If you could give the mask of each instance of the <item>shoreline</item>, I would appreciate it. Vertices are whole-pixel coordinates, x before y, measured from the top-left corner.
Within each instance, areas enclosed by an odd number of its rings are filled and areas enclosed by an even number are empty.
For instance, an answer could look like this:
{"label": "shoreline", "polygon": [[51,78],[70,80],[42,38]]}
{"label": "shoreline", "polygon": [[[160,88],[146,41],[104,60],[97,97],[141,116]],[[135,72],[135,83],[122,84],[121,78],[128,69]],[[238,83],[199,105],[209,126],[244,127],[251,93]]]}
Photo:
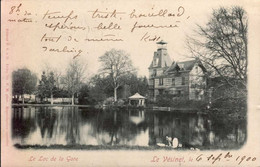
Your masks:
{"label": "shoreline", "polygon": [[195,108],[181,108],[167,107],[149,106],[121,106],[111,105],[106,106],[90,105],[80,105],[62,104],[25,104],[18,104],[14,103],[16,104],[12,104],[12,107],[32,106],[33,107],[74,107],[91,108],[101,109],[118,108],[136,109],[145,109],[155,111],[172,112],[192,113],[205,113],[202,111],[204,111],[203,109]]}
{"label": "shoreline", "polygon": [[27,104],[21,104],[13,103],[10,105],[15,106],[37,106],[42,107],[40,106],[47,107],[54,107],[58,106],[63,107],[95,107],[95,105],[78,105],[64,104],[31,104],[25,103]]}

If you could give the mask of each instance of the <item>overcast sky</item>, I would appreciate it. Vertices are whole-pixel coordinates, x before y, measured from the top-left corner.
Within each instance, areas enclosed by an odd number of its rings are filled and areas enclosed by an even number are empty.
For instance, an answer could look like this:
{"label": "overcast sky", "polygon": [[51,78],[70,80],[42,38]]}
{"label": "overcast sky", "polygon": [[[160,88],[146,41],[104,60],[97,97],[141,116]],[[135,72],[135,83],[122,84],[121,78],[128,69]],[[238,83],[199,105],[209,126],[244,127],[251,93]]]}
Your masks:
{"label": "overcast sky", "polygon": [[[205,25],[211,15],[213,8],[217,8],[221,6],[231,6],[227,2],[217,1],[214,3],[204,3],[207,1],[196,1],[196,4],[189,1],[177,1],[174,3],[162,3],[158,1],[149,4],[149,3],[117,1],[119,3],[108,3],[104,4],[91,1],[91,5],[86,3],[84,8],[79,8],[83,5],[74,0],[73,3],[64,2],[63,6],[56,6],[54,1],[50,2],[42,2],[42,7],[38,10],[34,12],[33,3],[27,4],[23,4],[23,7],[27,6],[31,6],[31,12],[38,15],[34,15],[35,24],[14,24],[10,28],[9,33],[11,44],[11,58],[13,63],[11,68],[15,69],[23,67],[27,67],[40,76],[41,72],[45,67],[46,64],[63,72],[72,56],[68,54],[54,53],[48,53],[43,51],[43,46],[59,47],[64,46],[79,48],[84,51],[79,58],[87,65],[87,70],[88,76],[95,74],[101,66],[97,58],[102,55],[107,51],[113,48],[118,49],[122,49],[130,54],[134,65],[138,70],[140,76],[148,76],[148,69],[153,57],[153,52],[157,50],[156,42],[144,42],[139,40],[146,32],[152,36],[156,35],[168,43],[168,52],[173,61],[182,61],[188,59],[185,57],[190,56],[189,52],[185,49],[185,42],[186,36],[191,34],[196,28],[196,24]],[[106,30],[101,32],[91,28],[88,32],[58,31],[52,32],[43,27],[47,20],[42,20],[42,16],[47,10],[52,11],[62,11],[67,14],[72,10],[79,16],[75,23],[92,27],[101,22],[105,24],[112,22],[121,24],[122,31],[112,31]],[[44,33],[55,36],[63,35],[64,38],[70,36],[80,39],[84,36],[89,37],[101,37],[102,34],[113,34],[119,37],[123,37],[124,42],[86,42],[70,43],[61,40],[60,42],[52,45],[39,41]],[[137,11],[143,11],[143,13],[154,12],[164,9],[171,11],[176,12],[179,6],[185,7],[185,12],[181,18],[171,18],[166,19],[162,18],[144,19],[135,20],[128,17],[129,13],[134,9]],[[91,19],[90,12],[96,9],[112,11],[115,9],[120,12],[125,12],[122,20],[111,19],[107,20],[97,19]],[[137,29],[132,33],[130,32],[131,28],[136,21],[140,24],[149,24],[166,25],[181,21],[178,28],[164,29]]]}

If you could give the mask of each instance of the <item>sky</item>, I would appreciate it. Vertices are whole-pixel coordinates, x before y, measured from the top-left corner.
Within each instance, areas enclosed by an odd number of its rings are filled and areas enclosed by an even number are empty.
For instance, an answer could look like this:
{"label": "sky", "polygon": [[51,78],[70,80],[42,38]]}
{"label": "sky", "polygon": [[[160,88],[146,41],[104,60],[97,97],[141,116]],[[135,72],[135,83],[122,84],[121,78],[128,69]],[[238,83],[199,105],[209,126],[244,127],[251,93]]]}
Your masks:
{"label": "sky", "polygon": [[[83,50],[82,54],[78,57],[82,63],[87,64],[87,69],[86,76],[90,77],[97,73],[101,65],[98,61],[98,57],[103,55],[107,51],[111,50],[112,48],[125,50],[130,56],[134,65],[138,70],[138,76],[148,76],[148,68],[152,60],[154,51],[158,49],[155,41],[149,42],[141,41],[142,36],[147,33],[152,36],[156,36],[165,41],[168,42],[167,47],[168,53],[172,60],[179,61],[187,60],[190,55],[189,51],[185,47],[185,43],[186,37],[193,34],[196,29],[196,24],[205,25],[210,17],[213,9],[222,6],[230,6],[231,3],[221,1],[217,1],[213,3],[204,3],[207,1],[197,1],[197,4],[189,3],[191,1],[176,1],[173,3],[162,3],[158,1],[149,2],[131,1],[117,1],[117,3],[106,2],[102,1],[89,3],[81,1],[75,1],[72,3],[65,0],[63,4],[56,5],[54,0],[50,2],[43,2],[40,9],[34,11],[34,3],[23,3],[21,10],[29,10],[33,15],[33,19],[35,22],[31,24],[7,23],[10,24],[9,32],[9,36],[11,43],[10,47],[12,64],[11,67],[14,70],[18,68],[27,67],[39,76],[46,67],[55,69],[64,73],[69,61],[72,59],[72,55],[68,54],[49,52],[44,52],[43,46],[58,48],[65,46]],[[72,10],[79,17],[72,24],[83,25],[87,27],[87,31],[69,31],[59,30],[53,31],[43,26],[54,22],[49,20],[43,19],[44,14],[49,10],[51,12],[59,11],[67,14]],[[180,6],[184,8],[185,12],[181,17],[165,18],[160,17],[133,19],[129,18],[129,14],[135,9],[136,13],[155,13],[162,9],[166,9],[170,12],[177,13]],[[120,17],[109,19],[90,18],[96,8],[101,11],[111,11],[115,10],[126,13]],[[121,42],[87,42],[83,40],[85,38],[100,37],[110,33],[117,37],[121,37],[125,40]],[[179,21],[178,28],[160,28],[162,29],[148,28],[136,29],[131,34],[131,29],[135,23],[147,25],[145,24],[165,25],[174,24]],[[116,30],[98,30],[93,28],[102,22],[105,26],[111,22],[119,24],[122,28],[120,31]],[[50,36],[57,36],[62,35],[61,41],[54,43],[41,42],[41,38],[45,33]],[[81,41],[78,42],[68,42],[69,35]],[[87,7],[82,8],[82,3]]]}

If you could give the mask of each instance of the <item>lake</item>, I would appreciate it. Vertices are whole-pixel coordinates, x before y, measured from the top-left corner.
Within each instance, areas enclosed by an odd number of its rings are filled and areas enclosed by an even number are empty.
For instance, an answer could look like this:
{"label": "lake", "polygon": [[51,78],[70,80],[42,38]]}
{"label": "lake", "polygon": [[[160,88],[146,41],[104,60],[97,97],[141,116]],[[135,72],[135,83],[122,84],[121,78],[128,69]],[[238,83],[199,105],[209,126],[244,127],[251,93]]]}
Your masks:
{"label": "lake", "polygon": [[150,148],[154,149],[159,148],[167,148],[175,144],[180,149],[198,149],[202,150],[213,149],[239,149],[246,142],[246,120],[241,119],[234,121],[230,120],[227,116],[211,115],[205,114],[172,112],[164,111],[155,111],[144,109],[101,109],[78,107],[36,107],[32,106],[18,107],[16,106],[12,108],[12,136],[13,144],[17,144],[21,146],[55,146],[53,145],[67,146],[80,145],[85,147],[90,146],[95,149],[103,146],[113,148],[135,147],[139,146],[143,148]]}

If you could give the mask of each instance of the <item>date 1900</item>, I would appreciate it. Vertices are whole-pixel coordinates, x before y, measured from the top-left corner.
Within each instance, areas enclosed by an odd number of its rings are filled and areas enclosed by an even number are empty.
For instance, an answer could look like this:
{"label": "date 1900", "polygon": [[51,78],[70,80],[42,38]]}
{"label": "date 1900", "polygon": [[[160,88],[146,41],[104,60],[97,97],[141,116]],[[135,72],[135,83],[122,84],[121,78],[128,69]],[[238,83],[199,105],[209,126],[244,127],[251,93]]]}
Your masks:
{"label": "date 1900", "polygon": [[211,162],[213,164],[217,161],[227,161],[234,160],[239,163],[237,164],[239,165],[243,162],[256,161],[256,157],[252,157],[244,155],[242,156],[235,156],[237,157],[233,156],[229,151],[227,154],[223,154],[221,153],[216,156],[212,154],[209,156],[201,154],[196,158],[196,162],[197,160],[198,162],[204,160]]}

